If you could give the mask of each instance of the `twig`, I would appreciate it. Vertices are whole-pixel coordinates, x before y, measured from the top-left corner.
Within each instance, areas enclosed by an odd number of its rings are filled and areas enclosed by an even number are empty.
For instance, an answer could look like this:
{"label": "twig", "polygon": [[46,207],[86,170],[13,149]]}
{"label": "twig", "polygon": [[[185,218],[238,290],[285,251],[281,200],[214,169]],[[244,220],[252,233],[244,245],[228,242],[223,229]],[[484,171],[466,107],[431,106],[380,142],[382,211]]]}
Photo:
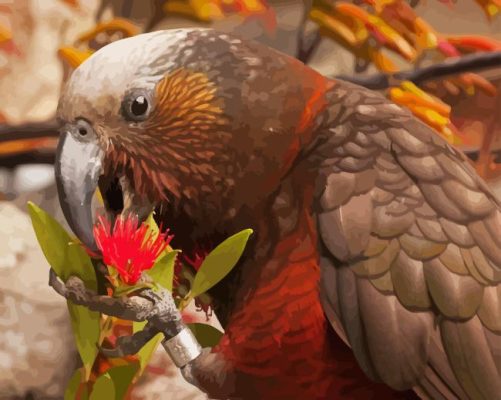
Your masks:
{"label": "twig", "polygon": [[133,2],[132,0],[124,0],[122,4],[121,11],[121,16],[125,18],[130,18],[131,14],[132,14]]}
{"label": "twig", "polygon": [[151,32],[154,28],[165,16],[164,11],[163,13],[163,8],[167,2],[167,0],[153,0],[152,7],[153,8],[152,15],[146,24],[143,31],[144,33]]}
{"label": "twig", "polygon": [[[27,140],[49,138],[53,137],[56,138],[59,136],[59,124],[52,119],[47,121],[38,123],[29,123],[15,126],[5,125],[0,125],[0,144],[20,140]],[[0,157],[0,166],[6,168],[14,168],[19,165],[26,164],[53,164],[55,160],[55,149],[46,148],[44,149],[32,149],[18,153],[2,155]]]}
{"label": "twig", "polygon": [[26,152],[14,154],[0,156],[0,167],[4,168],[11,169],[15,168],[20,165],[35,164],[54,164],[55,160],[55,151],[50,152],[48,151],[43,152],[35,150],[31,150]]}
{"label": "twig", "polygon": [[306,34],[306,27],[308,19],[309,14],[312,7],[312,0],[305,0],[303,13],[298,30],[298,38],[297,51],[296,58],[306,64],[308,62],[320,43],[321,39],[320,31],[321,30],[317,29],[309,34]]}
{"label": "twig", "polygon": [[77,277],[71,276],[65,284],[58,278],[54,270],[50,268],[49,281],[49,285],[59,294],[75,304],[85,306],[94,311],[98,311],[111,316],[136,321],[144,321],[156,314],[155,303],[143,297],[135,296],[130,297],[116,298],[109,296],[99,295],[95,292],[86,288],[84,282]]}
{"label": "twig", "polygon": [[157,290],[145,289],[141,291],[139,295],[128,297],[123,296],[119,298],[104,295],[100,295],[96,292],[87,288],[82,280],[75,276],[71,276],[64,282],[58,278],[55,272],[51,267],[49,274],[49,284],[57,293],[73,303],[110,316],[133,321],[147,321],[145,329],[130,336],[120,337],[114,349],[102,349],[104,354],[110,357],[117,357],[135,353],[154,336],[158,333],[162,333],[167,339],[174,337],[185,328],[181,315],[170,292],[162,287]]}
{"label": "twig", "polygon": [[[478,160],[476,166],[477,171],[480,175],[486,179],[489,178],[490,164],[492,153],[492,147],[496,138],[496,124],[498,119],[498,115],[494,114],[491,119],[487,125],[479,152],[478,156]],[[498,95],[496,99],[495,105],[495,109],[498,110],[501,105],[501,96]]]}
{"label": "twig", "polygon": [[111,0],[102,0],[96,13],[95,17],[95,21],[96,23],[100,22],[104,13],[104,12],[109,5],[111,4]]}
{"label": "twig", "polygon": [[124,336],[118,337],[114,348],[107,348],[103,347],[100,349],[104,356],[108,358],[116,358],[123,357],[129,355],[135,354],[159,332],[157,328],[153,324],[149,323],[142,329],[144,330],[137,332],[132,335],[128,336]]}
{"label": "twig", "polygon": [[367,76],[347,76],[343,75],[337,76],[334,78],[348,81],[373,90],[383,90],[395,85],[400,81],[408,80],[413,82],[418,85],[430,80],[433,80],[465,72],[476,71],[492,68],[501,67],[501,51],[496,52],[480,53],[467,55],[457,58],[448,59],[443,62],[415,70],[400,72],[393,75],[388,75],[380,73]]}
{"label": "twig", "polygon": [[52,119],[47,121],[38,123],[30,123],[19,125],[0,125],[0,143],[15,140],[31,139],[51,137],[59,137],[59,124],[54,120]]}

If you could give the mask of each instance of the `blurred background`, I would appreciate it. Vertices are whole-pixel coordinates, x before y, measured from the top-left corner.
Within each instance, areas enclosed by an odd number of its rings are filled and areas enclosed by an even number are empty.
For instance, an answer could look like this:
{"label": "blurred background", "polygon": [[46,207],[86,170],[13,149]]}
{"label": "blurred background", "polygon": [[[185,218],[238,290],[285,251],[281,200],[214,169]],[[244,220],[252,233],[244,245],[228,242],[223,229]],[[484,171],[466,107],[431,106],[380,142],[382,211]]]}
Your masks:
{"label": "blurred background", "polygon": [[[501,0],[363,0],[347,1],[323,0],[204,0],[0,0],[0,7],[0,209],[0,399],[63,399],[66,383],[78,362],[65,305],[47,286],[48,266],[37,244],[25,207],[27,200],[33,201],[63,222],[58,203],[53,174],[53,164],[58,128],[54,117],[61,88],[73,69],[93,52],[110,42],[146,31],[191,26],[206,26],[260,41],[298,58],[325,75],[344,78],[380,91],[399,104],[410,109],[416,116],[437,129],[437,134],[461,148],[496,193],[501,193],[501,19]],[[131,395],[135,399],[204,399],[203,395],[182,380],[161,350]],[[206,318],[196,314],[192,318]]]}

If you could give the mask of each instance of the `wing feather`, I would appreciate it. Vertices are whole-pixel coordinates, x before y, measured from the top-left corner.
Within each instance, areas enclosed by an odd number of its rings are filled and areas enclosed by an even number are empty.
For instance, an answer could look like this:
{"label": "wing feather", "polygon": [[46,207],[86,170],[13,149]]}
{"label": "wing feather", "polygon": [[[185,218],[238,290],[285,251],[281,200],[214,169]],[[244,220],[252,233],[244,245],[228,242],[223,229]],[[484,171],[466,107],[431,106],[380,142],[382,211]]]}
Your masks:
{"label": "wing feather", "polygon": [[433,323],[432,315],[428,312],[414,312],[404,308],[394,295],[385,295],[380,292],[366,279],[356,279],[361,316],[365,332],[371,332],[375,334],[366,334],[369,354],[375,368],[382,380],[397,390],[403,390],[412,386],[421,377],[425,370],[428,357],[428,345]]}
{"label": "wing feather", "polygon": [[[424,397],[440,399],[501,399],[501,208],[499,202],[470,166],[463,155],[444,141],[431,129],[400,108],[370,94],[370,104],[358,105],[349,117],[343,115],[343,139],[335,138],[336,129],[331,128],[323,146],[315,205],[322,258],[321,294],[324,308],[336,331],[347,340],[362,368],[371,378],[383,381],[395,389],[413,388]],[[356,92],[359,99],[364,99],[365,89],[341,83],[346,97]]]}
{"label": "wing feather", "polygon": [[354,352],[358,362],[363,371],[371,378],[375,380],[381,380],[374,366],[368,350],[367,336],[364,330],[361,318],[356,282],[357,279],[351,270],[345,267],[336,271],[337,279],[337,288],[339,299],[343,299],[339,303],[339,317],[349,342]]}
{"label": "wing feather", "polygon": [[471,398],[486,399],[497,399],[501,394],[501,382],[499,378],[499,374],[494,361],[491,348],[485,336],[483,327],[478,317],[476,316],[464,322],[459,322],[448,319],[442,320],[440,326],[442,341],[457,378],[465,390]]}

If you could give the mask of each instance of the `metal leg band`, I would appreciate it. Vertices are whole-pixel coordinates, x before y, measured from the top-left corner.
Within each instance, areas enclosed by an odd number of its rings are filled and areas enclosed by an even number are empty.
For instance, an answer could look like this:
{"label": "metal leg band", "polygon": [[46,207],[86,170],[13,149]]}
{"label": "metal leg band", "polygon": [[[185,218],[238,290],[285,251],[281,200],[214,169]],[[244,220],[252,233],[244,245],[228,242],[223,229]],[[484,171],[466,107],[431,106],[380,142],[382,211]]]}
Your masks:
{"label": "metal leg band", "polygon": [[177,367],[182,368],[200,355],[202,351],[202,349],[200,345],[189,328],[185,327],[175,336],[169,339],[166,339],[161,343]]}

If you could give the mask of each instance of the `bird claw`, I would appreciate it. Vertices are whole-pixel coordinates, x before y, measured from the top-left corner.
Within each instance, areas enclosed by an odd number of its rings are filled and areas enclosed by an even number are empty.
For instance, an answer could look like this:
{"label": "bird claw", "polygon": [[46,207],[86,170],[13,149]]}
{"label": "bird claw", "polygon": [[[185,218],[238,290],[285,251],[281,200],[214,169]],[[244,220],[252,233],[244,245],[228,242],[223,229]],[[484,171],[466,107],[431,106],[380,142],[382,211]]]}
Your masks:
{"label": "bird claw", "polygon": [[52,268],[49,277],[49,285],[59,294],[75,304],[84,306],[93,311],[97,311],[107,315],[116,317],[122,319],[136,321],[144,321],[151,317],[157,312],[155,306],[154,302],[141,296],[136,296],[117,298],[98,294],[94,291],[87,288],[82,280],[75,276],[71,276],[65,283],[60,280]]}
{"label": "bird claw", "polygon": [[129,336],[122,336],[118,338],[116,344],[114,348],[110,348],[102,347],[101,351],[104,356],[108,358],[116,358],[123,357],[129,355],[135,354],[159,332],[154,326],[148,323],[144,329]]}
{"label": "bird claw", "polygon": [[76,276],[72,276],[65,282],[60,280],[53,269],[50,269],[49,278],[49,285],[60,295],[75,304],[87,307],[91,310],[122,319],[134,321],[149,321],[144,329],[130,336],[123,336],[118,338],[116,347],[112,349],[102,348],[103,355],[110,357],[120,357],[136,353],[151,339],[158,333],[163,333],[167,339],[172,337],[179,333],[184,326],[180,312],[178,311],[171,293],[164,288],[157,291],[149,289],[144,290],[137,296],[115,298],[111,296],[100,295],[86,287],[84,282]]}

